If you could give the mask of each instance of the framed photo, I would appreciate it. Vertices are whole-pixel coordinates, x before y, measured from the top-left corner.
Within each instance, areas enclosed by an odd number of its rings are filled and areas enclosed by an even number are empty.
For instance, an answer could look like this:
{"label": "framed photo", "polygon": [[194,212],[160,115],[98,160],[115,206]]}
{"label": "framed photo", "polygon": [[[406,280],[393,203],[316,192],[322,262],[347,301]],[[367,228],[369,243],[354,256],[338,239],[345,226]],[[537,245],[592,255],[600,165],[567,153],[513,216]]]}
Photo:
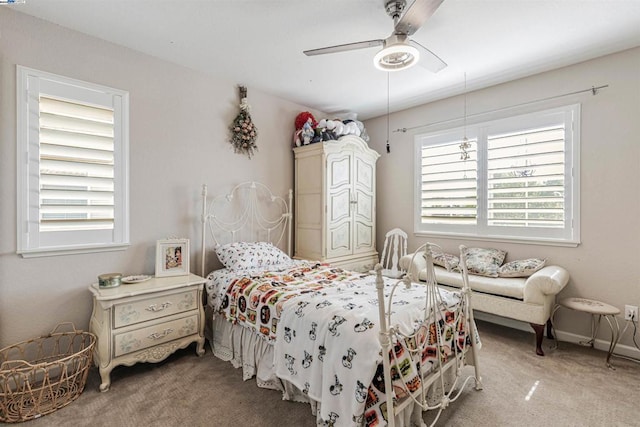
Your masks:
{"label": "framed photo", "polygon": [[157,241],[156,252],[156,260],[155,277],[161,277],[189,275],[189,239],[166,239]]}

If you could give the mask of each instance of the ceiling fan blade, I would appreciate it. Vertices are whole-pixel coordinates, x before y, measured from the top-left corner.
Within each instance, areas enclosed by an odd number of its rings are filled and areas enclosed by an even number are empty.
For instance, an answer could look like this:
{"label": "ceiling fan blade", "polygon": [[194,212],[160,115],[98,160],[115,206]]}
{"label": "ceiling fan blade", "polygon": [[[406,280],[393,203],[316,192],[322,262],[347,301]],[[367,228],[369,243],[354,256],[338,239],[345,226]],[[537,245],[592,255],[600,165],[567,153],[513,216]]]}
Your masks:
{"label": "ceiling fan blade", "polygon": [[379,39],[377,40],[373,40],[351,43],[321,48],[308,50],[304,51],[303,53],[308,56],[327,54],[347,51],[367,48],[384,45],[384,40]]}
{"label": "ceiling fan blade", "polygon": [[411,35],[415,33],[436,10],[444,0],[415,0],[414,2],[395,25],[395,33]]}
{"label": "ceiling fan blade", "polygon": [[417,42],[413,40],[410,40],[409,43],[418,49],[420,53],[420,58],[418,62],[419,65],[434,73],[436,73],[447,67],[447,64],[435,54],[428,49]]}

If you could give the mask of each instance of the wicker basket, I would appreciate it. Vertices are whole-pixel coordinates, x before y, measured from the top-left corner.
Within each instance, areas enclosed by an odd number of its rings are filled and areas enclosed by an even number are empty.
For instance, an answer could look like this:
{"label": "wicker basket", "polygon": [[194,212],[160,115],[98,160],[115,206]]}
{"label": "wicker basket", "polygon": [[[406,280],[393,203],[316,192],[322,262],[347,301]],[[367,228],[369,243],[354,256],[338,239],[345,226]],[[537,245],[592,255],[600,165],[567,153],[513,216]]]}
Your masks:
{"label": "wicker basket", "polygon": [[[94,334],[77,330],[72,323],[60,323],[50,334],[0,349],[0,421],[8,423],[27,421],[50,413],[70,403],[78,397],[83,391],[92,360],[93,348],[97,339]],[[70,332],[58,332],[59,327],[66,324],[74,329]]]}

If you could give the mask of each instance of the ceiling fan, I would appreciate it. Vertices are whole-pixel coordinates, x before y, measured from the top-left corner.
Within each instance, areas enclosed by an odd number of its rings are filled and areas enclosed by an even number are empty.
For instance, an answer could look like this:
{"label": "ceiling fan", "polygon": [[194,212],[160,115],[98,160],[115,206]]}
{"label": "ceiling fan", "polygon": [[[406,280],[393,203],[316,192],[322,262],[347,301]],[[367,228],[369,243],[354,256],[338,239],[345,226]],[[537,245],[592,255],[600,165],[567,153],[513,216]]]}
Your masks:
{"label": "ceiling fan", "polygon": [[373,47],[382,45],[384,47],[374,56],[374,65],[378,68],[385,71],[396,71],[408,68],[418,63],[427,69],[435,73],[445,68],[447,64],[430,50],[410,38],[436,10],[444,0],[415,0],[405,12],[407,0],[391,0],[386,2],[385,7],[387,13],[394,21],[394,30],[390,36],[385,39],[379,39],[345,44],[303,51],[308,56],[327,54]]}

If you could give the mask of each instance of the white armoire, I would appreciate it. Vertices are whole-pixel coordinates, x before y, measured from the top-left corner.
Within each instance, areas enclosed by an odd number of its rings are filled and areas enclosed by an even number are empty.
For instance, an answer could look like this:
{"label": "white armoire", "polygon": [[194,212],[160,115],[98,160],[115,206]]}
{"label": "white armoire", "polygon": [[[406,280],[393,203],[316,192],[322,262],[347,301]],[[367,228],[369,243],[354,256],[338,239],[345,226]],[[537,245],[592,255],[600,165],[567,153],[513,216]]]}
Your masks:
{"label": "white armoire", "polygon": [[376,249],[376,162],[379,157],[377,152],[369,148],[364,140],[354,135],[346,135],[335,141],[328,141],[294,148],[295,158],[295,258],[323,261],[342,268],[360,271],[371,269],[379,259]]}

